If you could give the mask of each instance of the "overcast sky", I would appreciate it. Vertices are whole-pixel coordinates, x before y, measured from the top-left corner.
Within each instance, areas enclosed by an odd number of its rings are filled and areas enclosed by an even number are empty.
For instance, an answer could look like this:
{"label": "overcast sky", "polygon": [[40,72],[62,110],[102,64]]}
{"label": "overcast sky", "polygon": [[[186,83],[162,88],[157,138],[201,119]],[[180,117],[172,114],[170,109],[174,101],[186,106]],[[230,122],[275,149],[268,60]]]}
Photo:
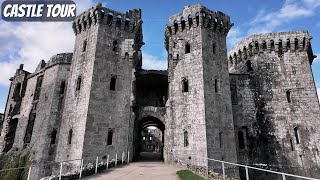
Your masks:
{"label": "overcast sky", "polygon": [[[228,43],[228,49],[230,49],[238,42],[249,35],[256,33],[273,32],[300,30],[308,30],[313,37],[312,44],[314,53],[319,56],[314,62],[312,66],[316,83],[318,88],[318,94],[320,94],[320,19],[319,11],[320,9],[320,0],[269,0],[265,1],[251,0],[166,0],[114,0],[106,1],[74,0],[77,5],[77,10],[78,14],[100,2],[106,7],[119,11],[124,12],[130,9],[142,8],[144,45],[143,50],[143,68],[148,69],[167,69],[167,63],[166,59],[167,55],[164,46],[164,27],[168,22],[168,16],[180,13],[185,5],[201,4],[213,10],[218,10],[227,14],[231,17],[231,21],[235,24],[230,31],[227,39]],[[8,90],[10,83],[9,78],[14,75],[15,70],[19,67],[19,64],[25,64],[25,69],[32,73],[41,59],[47,60],[55,54],[63,52],[73,52],[74,37],[70,22],[27,22],[19,23],[5,22],[0,19],[0,113],[4,111]]]}

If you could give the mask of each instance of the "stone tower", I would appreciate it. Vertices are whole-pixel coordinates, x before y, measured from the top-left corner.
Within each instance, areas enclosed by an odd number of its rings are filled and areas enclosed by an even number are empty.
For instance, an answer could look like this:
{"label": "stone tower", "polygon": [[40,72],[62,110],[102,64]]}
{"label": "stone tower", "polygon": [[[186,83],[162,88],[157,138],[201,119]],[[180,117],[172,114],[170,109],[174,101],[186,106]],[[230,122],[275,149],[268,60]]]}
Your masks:
{"label": "stone tower", "polygon": [[[167,114],[168,118],[166,136],[165,135],[166,151],[173,152],[176,156],[189,155],[193,155],[235,162],[237,161],[235,144],[234,139],[234,129],[230,94],[229,75],[227,61],[226,36],[232,25],[228,16],[218,11],[212,11],[200,5],[185,6],[182,13],[170,17],[171,26],[165,27],[165,46],[168,52],[169,95],[169,99],[167,103]],[[196,165],[201,166],[206,166],[206,161],[198,161]]]}
{"label": "stone tower", "polygon": [[[312,38],[306,31],[295,31],[289,32],[262,34],[253,35],[245,39],[232,49],[229,55],[229,68],[231,75],[232,99],[234,115],[235,130],[238,137],[236,138],[239,163],[251,165],[265,165],[261,168],[273,169],[289,173],[298,174],[304,176],[315,177],[319,177],[319,162],[320,158],[319,153],[320,130],[319,115],[320,109],[313,77],[312,72],[311,65],[314,58],[310,42]],[[259,175],[260,179],[266,178],[262,175]],[[269,174],[268,179],[274,179]],[[241,174],[245,177],[245,171]]]}
{"label": "stone tower", "polygon": [[[142,45],[142,28],[141,11],[136,9],[123,13],[108,9],[98,4],[95,8],[91,8],[77,17],[72,25],[76,36],[74,52],[71,67],[71,73],[68,83],[66,93],[65,106],[62,119],[57,152],[56,161],[61,161],[71,159],[78,159],[84,157],[88,160],[94,158],[98,155],[100,159],[110,153],[112,159],[116,152],[120,153],[130,151],[129,142],[132,138],[130,127],[131,112],[132,78],[135,70],[141,68],[141,59],[139,59],[140,49]],[[80,162],[74,162],[78,166]]]}

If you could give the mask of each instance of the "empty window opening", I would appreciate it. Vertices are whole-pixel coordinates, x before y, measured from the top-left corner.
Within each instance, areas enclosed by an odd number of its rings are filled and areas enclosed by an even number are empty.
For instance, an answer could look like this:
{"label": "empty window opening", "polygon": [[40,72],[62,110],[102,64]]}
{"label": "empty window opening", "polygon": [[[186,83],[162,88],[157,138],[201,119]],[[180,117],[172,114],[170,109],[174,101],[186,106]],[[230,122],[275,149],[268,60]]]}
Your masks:
{"label": "empty window opening", "polygon": [[179,54],[177,54],[176,59],[179,60]]}
{"label": "empty window opening", "polygon": [[73,130],[71,129],[69,130],[68,139],[68,144],[71,144],[72,142]]}
{"label": "empty window opening", "polygon": [[121,26],[121,22],[122,16],[120,15],[118,15],[116,21],[116,27],[120,28]]}
{"label": "empty window opening", "polygon": [[212,45],[212,51],[214,55],[216,52],[216,46],[214,42]]}
{"label": "empty window opening", "polygon": [[246,62],[247,68],[247,72],[252,72],[253,70],[252,62],[249,60]]}
{"label": "empty window opening", "polygon": [[56,139],[57,131],[55,128],[51,133],[50,138],[51,136],[51,142],[50,143],[51,145],[56,144]]}
{"label": "empty window opening", "polygon": [[37,79],[36,89],[35,92],[34,96],[34,100],[38,100],[40,96],[41,89],[43,78],[43,76],[39,76]]}
{"label": "empty window opening", "polygon": [[60,94],[64,94],[65,90],[65,82],[66,84],[65,80],[63,80],[60,85]]}
{"label": "empty window opening", "polygon": [[267,45],[265,41],[263,41],[262,48],[264,50],[268,49],[267,48]]}
{"label": "empty window opening", "polygon": [[14,90],[13,97],[19,97],[20,95],[21,87],[21,83],[17,83]]}
{"label": "empty window opening", "polygon": [[219,147],[222,148],[223,146],[222,132],[219,132]]}
{"label": "empty window opening", "polygon": [[117,41],[115,40],[113,43],[113,49],[112,50],[116,52],[117,52],[119,47],[117,46],[119,46]]}
{"label": "empty window opening", "polygon": [[237,88],[235,84],[231,84],[233,85],[230,85],[231,93],[231,97],[232,103],[233,105],[237,105],[238,104],[237,93]]}
{"label": "empty window opening", "polygon": [[187,42],[185,45],[185,54],[186,54],[190,53],[191,49],[190,44]]}
{"label": "empty window opening", "polygon": [[299,134],[298,131],[298,127],[295,127],[294,130],[296,141],[297,144],[300,144]]}
{"label": "empty window opening", "polygon": [[193,20],[191,15],[189,15],[188,18],[189,28],[191,28],[193,24]]}
{"label": "empty window opening", "polygon": [[82,78],[83,77],[79,76],[78,77],[76,85],[76,91],[80,90],[81,86]]}
{"label": "empty window opening", "polygon": [[116,85],[117,77],[115,76],[114,75],[111,79],[110,84],[110,90],[115,91],[116,89]]}
{"label": "empty window opening", "polygon": [[129,18],[126,18],[125,23],[125,30],[129,30],[130,20]]}
{"label": "empty window opening", "polygon": [[113,13],[109,12],[108,14],[107,23],[108,25],[112,24],[113,20]]}
{"label": "empty window opening", "polygon": [[296,39],[294,40],[295,46],[295,50],[298,50],[298,39]]}
{"label": "empty window opening", "polygon": [[289,91],[286,91],[287,102],[290,103],[292,102],[291,94],[291,90],[287,90]]}
{"label": "empty window opening", "polygon": [[186,22],[184,18],[183,19],[182,17],[181,22],[182,31],[184,31],[186,24]]}
{"label": "empty window opening", "polygon": [[36,118],[36,114],[34,113],[33,113],[29,115],[29,119],[28,121],[27,128],[24,139],[24,143],[27,144],[31,142],[32,133],[33,131],[34,123]]}
{"label": "empty window opening", "polygon": [[287,39],[287,45],[286,45],[288,50],[291,50],[291,46],[290,39]]}
{"label": "empty window opening", "polygon": [[215,92],[219,92],[220,90],[220,83],[218,79],[215,79]]}
{"label": "empty window opening", "polygon": [[107,145],[112,145],[113,137],[113,133],[114,133],[112,129],[110,127],[108,130],[108,134]]}
{"label": "empty window opening", "polygon": [[186,131],[184,131],[184,147],[188,147],[189,143],[188,136],[188,132]]}
{"label": "empty window opening", "polygon": [[274,50],[275,48],[274,41],[272,39],[270,42],[270,46],[271,50]]}
{"label": "empty window opening", "polygon": [[84,40],[83,47],[82,51],[85,52],[87,47],[87,40]]}
{"label": "empty window opening", "polygon": [[184,92],[188,92],[189,88],[188,81],[185,77],[182,81],[183,91]]}
{"label": "empty window opening", "polygon": [[292,151],[294,151],[294,147],[292,139],[290,139],[291,152]]}
{"label": "empty window opening", "polygon": [[198,11],[195,15],[196,19],[196,25],[199,26],[199,15]]}
{"label": "empty window opening", "polygon": [[244,134],[241,130],[240,132],[239,130],[238,135],[239,149],[244,149],[245,147],[245,141]]}
{"label": "empty window opening", "polygon": [[175,33],[177,33],[178,29],[178,21],[176,20],[175,19],[174,24]]}

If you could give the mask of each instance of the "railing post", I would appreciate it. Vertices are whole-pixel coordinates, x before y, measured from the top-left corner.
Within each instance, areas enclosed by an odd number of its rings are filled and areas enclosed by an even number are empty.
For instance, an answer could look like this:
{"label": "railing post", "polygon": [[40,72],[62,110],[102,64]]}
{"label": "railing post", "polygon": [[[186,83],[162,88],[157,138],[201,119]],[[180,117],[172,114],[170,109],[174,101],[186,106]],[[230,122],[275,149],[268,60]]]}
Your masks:
{"label": "railing post", "polygon": [[222,165],[223,175],[223,179],[225,180],[226,176],[225,178],[225,166],[223,161],[222,160]]}
{"label": "railing post", "polygon": [[61,162],[60,167],[59,180],[61,180],[62,172],[63,162]]}
{"label": "railing post", "polygon": [[248,168],[249,167],[245,166],[246,176],[246,180],[249,180],[249,177]]}
{"label": "railing post", "polygon": [[286,180],[285,174],[283,172],[282,174],[282,179],[285,180]]}
{"label": "railing post", "polygon": [[96,159],[95,173],[96,174],[97,174],[98,168],[98,155]]}
{"label": "railing post", "polygon": [[109,167],[109,155],[108,153],[107,160],[107,170]]}
{"label": "railing post", "polygon": [[209,178],[209,172],[208,168],[209,164],[209,159],[206,158],[207,162],[206,163],[206,177]]}
{"label": "railing post", "polygon": [[129,164],[130,160],[129,156],[130,154],[129,150],[128,152],[128,160],[127,164]]}
{"label": "railing post", "polygon": [[27,180],[30,180],[31,173],[32,167],[33,166],[30,166],[28,174]]}
{"label": "railing post", "polygon": [[116,158],[115,163],[115,168],[117,165],[117,154],[116,152],[116,156],[115,160]]}
{"label": "railing post", "polygon": [[83,167],[83,159],[81,159],[80,170],[79,179],[81,179]]}
{"label": "railing post", "polygon": [[122,154],[122,166],[124,162],[124,151]]}

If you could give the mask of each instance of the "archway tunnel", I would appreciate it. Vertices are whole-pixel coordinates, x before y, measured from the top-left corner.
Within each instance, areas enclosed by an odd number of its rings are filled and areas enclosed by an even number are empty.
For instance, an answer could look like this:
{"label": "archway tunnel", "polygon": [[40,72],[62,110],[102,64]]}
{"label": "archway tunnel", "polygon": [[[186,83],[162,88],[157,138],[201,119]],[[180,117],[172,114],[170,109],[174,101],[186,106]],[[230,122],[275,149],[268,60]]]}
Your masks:
{"label": "archway tunnel", "polygon": [[133,160],[136,161],[162,161],[163,159],[163,151],[165,124],[159,119],[155,117],[149,116],[143,118],[136,120],[134,128],[133,152],[134,153]]}

